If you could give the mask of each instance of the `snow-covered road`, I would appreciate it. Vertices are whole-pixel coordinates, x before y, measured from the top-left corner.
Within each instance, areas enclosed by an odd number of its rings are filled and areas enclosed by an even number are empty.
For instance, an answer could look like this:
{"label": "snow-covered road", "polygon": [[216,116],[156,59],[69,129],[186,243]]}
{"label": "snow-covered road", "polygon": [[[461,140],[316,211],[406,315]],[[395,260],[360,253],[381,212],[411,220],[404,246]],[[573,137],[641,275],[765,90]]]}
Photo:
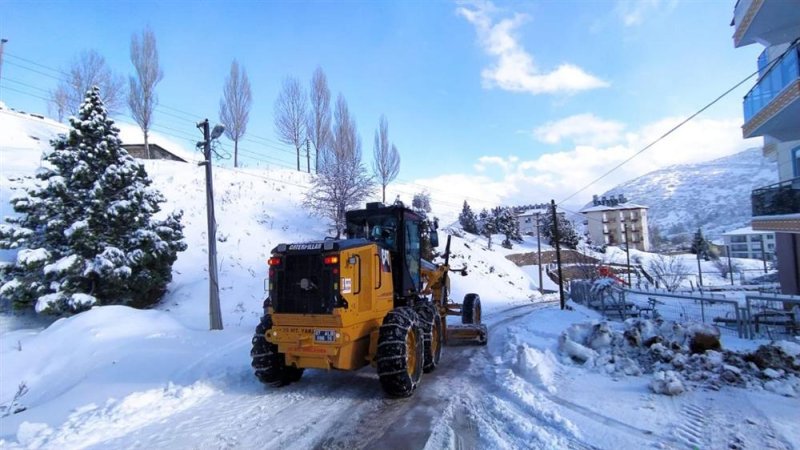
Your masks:
{"label": "snow-covered road", "polygon": [[[243,366],[211,379],[178,389],[179,394],[164,390],[164,396],[187,396],[188,408],[176,403],[174,413],[166,417],[153,414],[153,420],[123,435],[98,443],[97,448],[340,448],[424,448],[434,432],[449,428],[459,430],[458,441],[477,443],[479,439],[473,417],[481,416],[480,405],[496,387],[487,384],[483,371],[490,357],[487,347],[451,346],[446,349],[442,364],[434,373],[426,374],[414,397],[407,399],[387,399],[381,389],[374,369],[367,367],[354,373],[308,370],[300,382],[278,389],[263,387],[253,376],[249,367]],[[494,339],[502,327],[543,308],[553,308],[553,302],[512,307],[486,317],[490,330],[490,339]],[[217,358],[225,358],[227,351],[247,354],[250,340],[236,339],[223,352],[215,351]],[[114,417],[114,422],[126,422],[122,417]],[[97,421],[99,417],[91,416],[87,420]],[[72,433],[76,423],[69,423]]]}

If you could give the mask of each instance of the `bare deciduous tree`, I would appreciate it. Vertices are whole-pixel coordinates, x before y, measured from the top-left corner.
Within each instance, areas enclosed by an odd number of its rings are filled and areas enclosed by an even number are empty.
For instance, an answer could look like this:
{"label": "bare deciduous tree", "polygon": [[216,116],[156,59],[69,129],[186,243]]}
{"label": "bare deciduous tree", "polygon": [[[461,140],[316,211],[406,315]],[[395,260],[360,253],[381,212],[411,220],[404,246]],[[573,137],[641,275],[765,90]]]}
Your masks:
{"label": "bare deciduous tree", "polygon": [[244,136],[249,118],[249,114],[252,98],[250,84],[244,67],[240,69],[238,62],[234,59],[231,65],[230,75],[226,78],[226,82],[223,91],[223,97],[220,101],[219,117],[221,122],[225,127],[225,135],[230,139],[234,141],[234,167],[238,167],[238,142],[240,138]]}
{"label": "bare deciduous tree", "polygon": [[142,33],[141,38],[135,34],[131,36],[130,52],[136,75],[129,78],[129,89],[128,103],[133,117],[142,130],[144,135],[145,152],[148,159],[151,158],[148,139],[152,120],[153,111],[157,103],[157,97],[155,91],[155,87],[163,77],[163,71],[160,69],[155,35],[148,26]]}
{"label": "bare deciduous tree", "polygon": [[373,171],[382,188],[382,202],[386,203],[386,186],[397,177],[399,172],[400,158],[395,144],[390,144],[388,136],[388,121],[383,114],[380,119],[379,126],[375,133],[373,154],[374,158],[373,163]]}
{"label": "bare deciduous tree", "polygon": [[308,117],[307,130],[309,139],[315,150],[315,172],[319,174],[319,165],[320,153],[326,146],[330,145],[331,137],[330,91],[327,84],[327,79],[325,74],[319,66],[315,71],[312,77],[310,92],[310,108]]}
{"label": "bare deciduous tree", "polygon": [[93,50],[87,50],[75,57],[70,65],[65,71],[67,75],[50,94],[49,107],[51,113],[57,115],[59,122],[69,115],[76,114],[88,91],[94,86],[99,86],[101,97],[109,114],[118,113],[122,107],[124,101],[122,91],[123,80],[121,76],[113,74],[106,62],[105,58]]}
{"label": "bare deciduous tree", "polygon": [[274,111],[275,113],[275,126],[278,138],[282,142],[294,146],[297,153],[297,170],[300,171],[300,150],[306,137],[307,104],[307,100],[299,81],[293,77],[287,77],[284,80],[282,89],[275,103]]}
{"label": "bare deciduous tree", "polygon": [[658,254],[648,263],[648,269],[652,274],[655,280],[661,282],[668,291],[672,292],[676,290],[683,281],[687,279],[690,272],[689,268],[680,257]]}
{"label": "bare deciduous tree", "polygon": [[312,187],[306,194],[305,205],[320,215],[331,219],[338,239],[345,227],[345,212],[349,209],[359,206],[372,190],[373,184],[362,162],[361,142],[358,136],[355,120],[350,114],[344,97],[340,94],[337,99],[335,111],[331,145],[321,148],[319,172],[314,178]]}

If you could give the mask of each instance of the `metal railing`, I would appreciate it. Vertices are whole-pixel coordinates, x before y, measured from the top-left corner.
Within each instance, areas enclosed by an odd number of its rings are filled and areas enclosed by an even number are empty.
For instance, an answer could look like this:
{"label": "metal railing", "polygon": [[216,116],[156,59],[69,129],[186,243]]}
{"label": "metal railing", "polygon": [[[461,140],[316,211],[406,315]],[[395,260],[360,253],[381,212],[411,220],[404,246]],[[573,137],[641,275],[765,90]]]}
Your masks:
{"label": "metal railing", "polygon": [[747,295],[745,299],[746,305],[744,309],[745,317],[745,337],[752,339],[784,339],[800,335],[800,297],[779,295],[772,296],[758,295]]}
{"label": "metal railing", "polygon": [[763,216],[787,214],[800,213],[800,176],[753,190],[751,194],[752,210],[752,216]]}
{"label": "metal railing", "polygon": [[800,79],[800,57],[797,43],[784,54],[784,55],[773,64],[763,76],[761,76],[755,86],[745,95],[743,105],[745,122],[749,122],[753,117],[765,107],[787,86],[794,81]]}
{"label": "metal railing", "polygon": [[623,320],[633,317],[670,320],[679,322],[690,321],[712,324],[720,329],[721,333],[749,339],[785,339],[800,335],[800,297],[796,296],[758,294],[745,296],[744,304],[719,294],[713,296],[683,295],[664,292],[640,291],[617,288],[600,292],[592,289],[592,283],[587,280],[572,280],[569,285],[570,296],[572,300],[601,312],[609,320]]}

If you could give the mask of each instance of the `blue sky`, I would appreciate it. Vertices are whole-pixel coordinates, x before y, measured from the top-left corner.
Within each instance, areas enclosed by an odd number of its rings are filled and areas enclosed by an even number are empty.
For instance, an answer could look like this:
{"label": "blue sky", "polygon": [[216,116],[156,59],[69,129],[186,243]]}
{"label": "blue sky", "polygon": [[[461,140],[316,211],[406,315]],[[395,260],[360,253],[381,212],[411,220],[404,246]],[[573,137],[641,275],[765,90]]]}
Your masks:
{"label": "blue sky", "polygon": [[[0,36],[8,38],[0,85],[0,100],[19,110],[46,112],[45,92],[56,87],[58,72],[81,50],[96,49],[120,75],[130,75],[129,44],[131,35],[149,25],[156,33],[164,78],[157,88],[162,106],[155,115],[154,130],[190,145],[196,132],[191,120],[216,119],[223,82],[234,57],[244,65],[250,78],[254,99],[248,131],[253,139],[240,145],[261,162],[244,155],[243,162],[251,166],[268,162],[291,166],[295,160],[288,147],[276,143],[272,113],[282,78],[295,75],[306,85],[315,67],[323,67],[335,97],[341,91],[357,120],[367,164],[371,159],[373,134],[382,113],[389,119],[390,136],[402,154],[400,178],[419,191],[424,184],[437,197],[460,203],[465,198],[478,206],[563,200],[755,70],[759,46],[733,49],[731,19],[735,1],[642,0],[638,1],[427,2],[243,2],[178,1],[96,2],[28,2],[4,0],[0,2]],[[713,159],[760,143],[741,140],[741,98],[753,84],[752,80],[677,133],[596,185],[570,198],[576,205],[617,184],[665,165]]]}

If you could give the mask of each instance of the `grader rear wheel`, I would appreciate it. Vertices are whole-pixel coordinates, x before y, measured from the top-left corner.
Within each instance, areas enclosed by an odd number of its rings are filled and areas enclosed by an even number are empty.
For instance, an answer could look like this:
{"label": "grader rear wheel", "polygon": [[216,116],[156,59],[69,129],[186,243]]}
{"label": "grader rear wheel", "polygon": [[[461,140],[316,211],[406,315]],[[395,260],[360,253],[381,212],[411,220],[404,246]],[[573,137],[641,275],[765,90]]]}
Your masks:
{"label": "grader rear wheel", "polygon": [[481,304],[479,295],[474,293],[470,293],[465,295],[462,307],[462,324],[481,324]]}
{"label": "grader rear wheel", "polygon": [[292,382],[298,381],[302,376],[304,370],[293,366],[286,366],[284,354],[278,352],[277,346],[269,342],[265,339],[265,334],[272,326],[271,316],[265,313],[256,329],[252,341],[251,357],[252,359],[251,365],[255,370],[255,376],[264,384],[277,387],[286,385]]}
{"label": "grader rear wheel", "polygon": [[422,329],[424,342],[424,362],[423,369],[425,373],[432,372],[439,364],[443,350],[444,344],[444,333],[442,320],[435,306],[429,303],[424,303],[416,306],[415,309],[420,320],[420,324]]}
{"label": "grader rear wheel", "polygon": [[418,316],[411,307],[399,307],[390,311],[385,317],[379,331],[378,345],[376,359],[379,378],[384,391],[392,397],[409,397],[413,392],[421,378],[424,362],[424,342]]}

